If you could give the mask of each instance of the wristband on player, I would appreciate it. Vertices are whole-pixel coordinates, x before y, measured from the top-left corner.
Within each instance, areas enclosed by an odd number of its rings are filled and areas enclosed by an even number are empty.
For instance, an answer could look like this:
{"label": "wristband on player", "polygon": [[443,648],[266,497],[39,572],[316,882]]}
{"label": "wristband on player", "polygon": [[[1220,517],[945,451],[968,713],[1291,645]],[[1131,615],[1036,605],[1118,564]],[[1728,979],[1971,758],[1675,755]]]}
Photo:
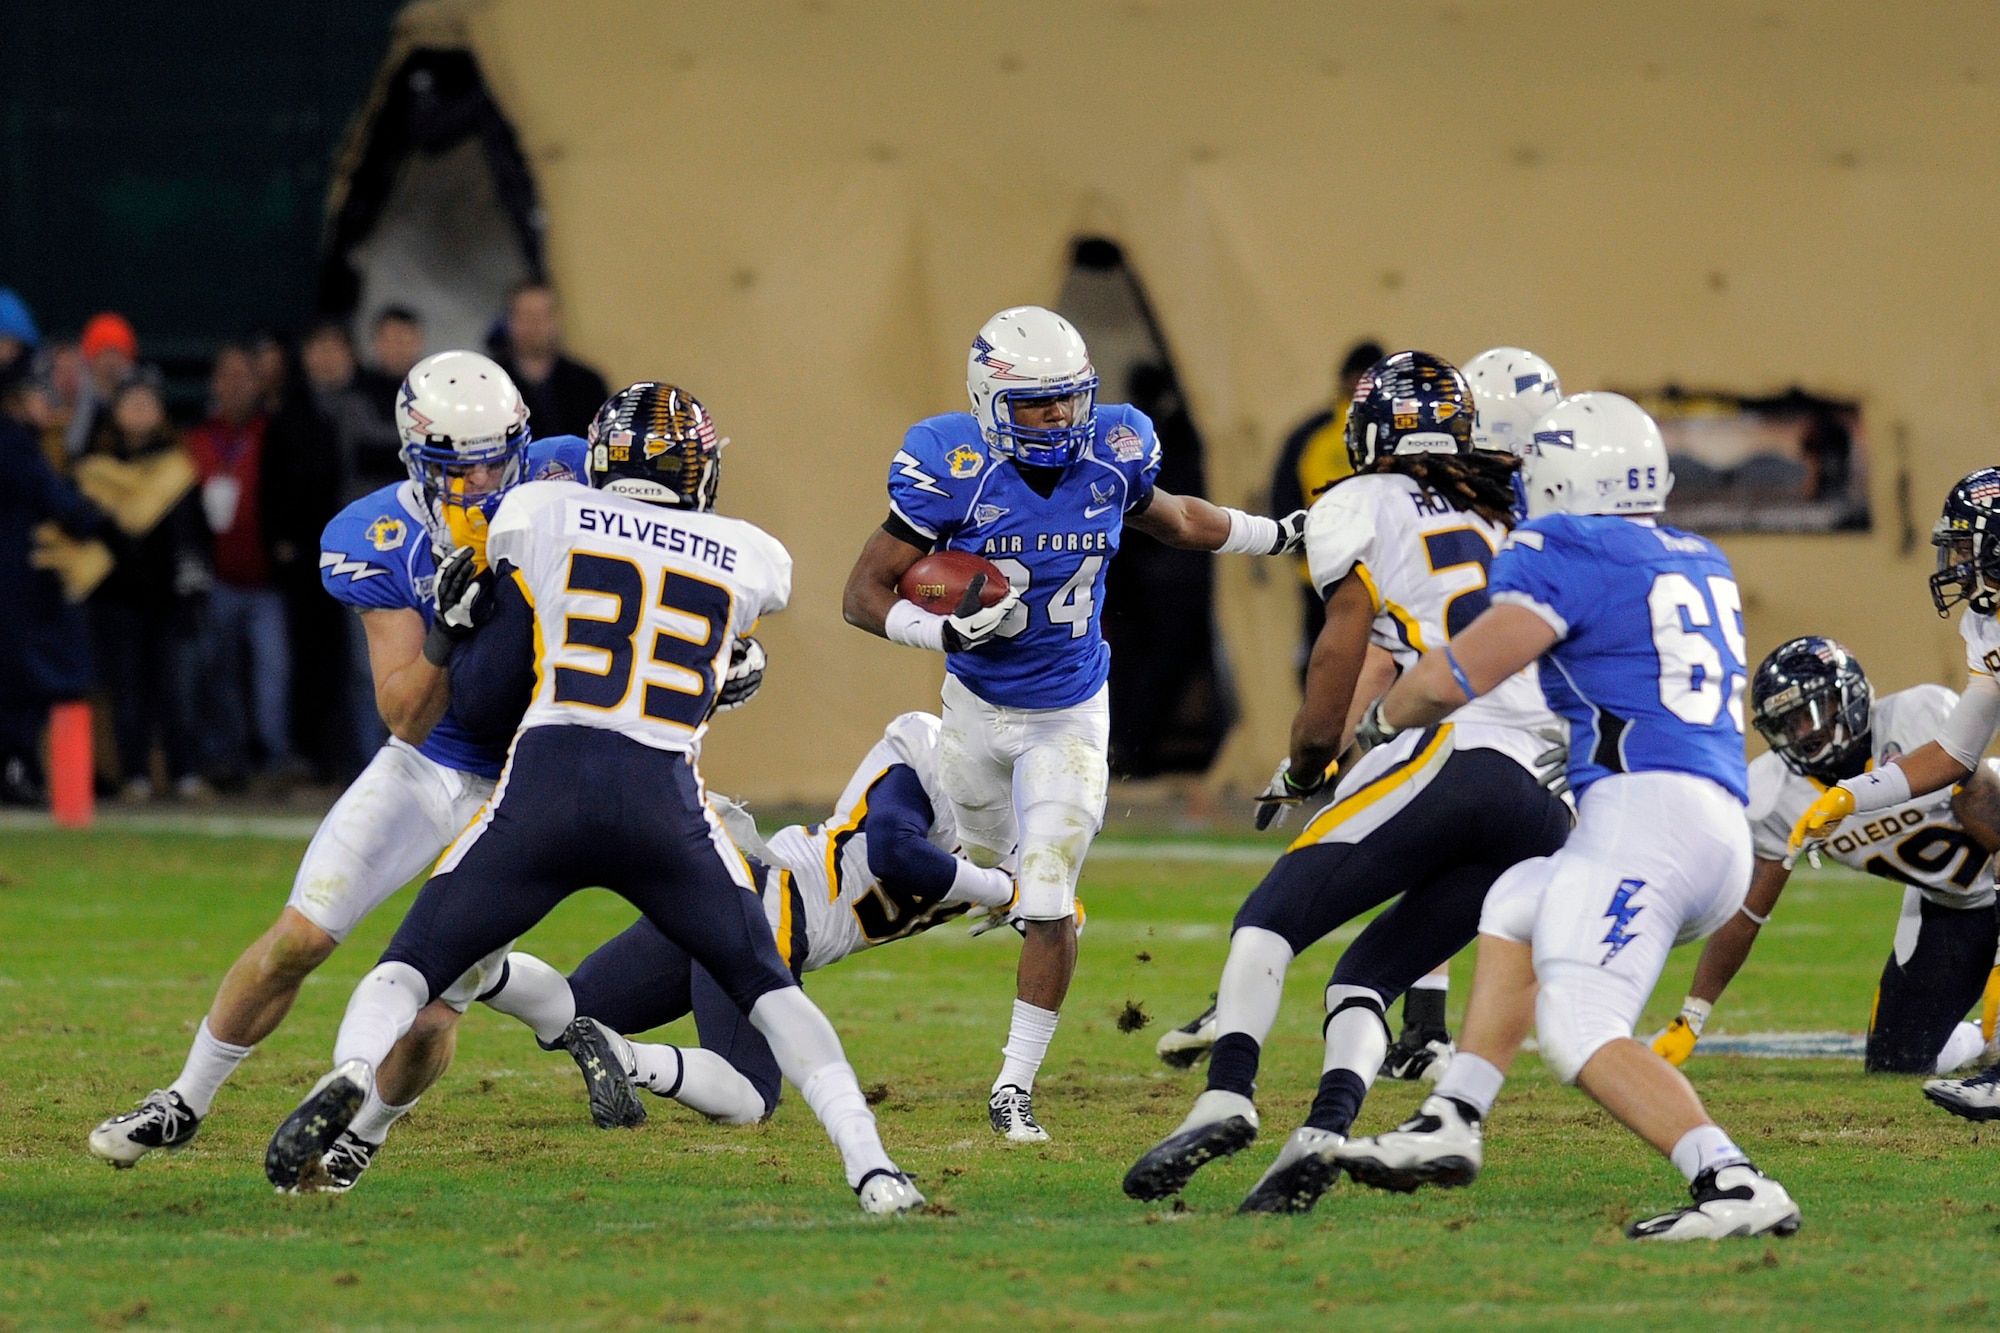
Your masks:
{"label": "wristband on player", "polygon": [[1702,1034],[1707,1020],[1712,1012],[1712,1002],[1702,1000],[1689,994],[1684,1001],[1680,1015],[1698,1037]]}
{"label": "wristband on player", "polygon": [[1856,813],[1878,810],[1905,803],[1913,797],[1908,779],[1900,764],[1888,763],[1860,775],[1842,781],[1839,785],[1853,797]]}
{"label": "wristband on player", "polygon": [[884,632],[888,639],[899,644],[942,652],[944,648],[943,635],[946,617],[926,611],[914,603],[899,598],[890,608],[885,617]]}
{"label": "wristband on player", "polygon": [[1454,680],[1470,701],[1479,697],[1479,692],[1473,687],[1448,644],[1443,647],[1444,658]]}
{"label": "wristband on player", "polygon": [[1250,514],[1237,508],[1223,506],[1222,510],[1229,518],[1229,533],[1221,545],[1216,548],[1217,553],[1268,555],[1278,549],[1281,543],[1281,530],[1277,521],[1268,517]]}

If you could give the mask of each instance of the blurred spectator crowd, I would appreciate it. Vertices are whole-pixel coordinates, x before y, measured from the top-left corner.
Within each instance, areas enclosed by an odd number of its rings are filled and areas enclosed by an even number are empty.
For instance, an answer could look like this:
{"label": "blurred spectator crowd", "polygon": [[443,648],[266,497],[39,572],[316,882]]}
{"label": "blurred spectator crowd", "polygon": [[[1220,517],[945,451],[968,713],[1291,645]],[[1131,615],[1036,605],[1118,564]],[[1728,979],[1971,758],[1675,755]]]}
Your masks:
{"label": "blurred spectator crowd", "polygon": [[[321,529],[346,504],[407,477],[393,416],[401,380],[428,350],[420,312],[391,305],[371,320],[365,359],[344,320],[318,320],[298,336],[267,328],[214,352],[201,411],[176,414],[138,330],[116,312],[94,315],[75,337],[46,337],[13,289],[0,291],[0,545],[0,804],[44,803],[43,737],[52,705],[86,698],[97,703],[97,789],[128,802],[209,800],[219,791],[280,795],[300,783],[342,782],[360,768],[384,739],[359,619],[322,592],[318,564]],[[581,432],[608,391],[598,373],[562,354],[556,296],[546,284],[524,283],[511,294],[488,347],[522,389],[536,437]]]}

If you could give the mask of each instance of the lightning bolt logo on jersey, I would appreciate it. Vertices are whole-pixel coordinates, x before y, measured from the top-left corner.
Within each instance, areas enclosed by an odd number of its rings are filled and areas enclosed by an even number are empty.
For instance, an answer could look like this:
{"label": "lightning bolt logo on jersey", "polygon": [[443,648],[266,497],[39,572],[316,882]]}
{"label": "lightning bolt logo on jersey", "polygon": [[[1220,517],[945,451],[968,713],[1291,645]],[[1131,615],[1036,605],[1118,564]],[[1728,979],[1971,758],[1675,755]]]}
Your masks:
{"label": "lightning bolt logo on jersey", "polygon": [[[381,488],[351,503],[328,523],[322,534],[319,567],[322,586],[336,600],[359,611],[407,609],[419,613],[427,628],[434,613],[430,598],[437,564],[431,540],[427,540],[423,501],[414,481],[403,481]],[[504,763],[505,745],[482,745],[470,740],[449,708],[418,750],[441,766],[496,779]],[[587,446],[579,436],[557,436],[531,443],[523,471],[528,478],[573,479],[584,474]]]}
{"label": "lightning bolt logo on jersey", "polygon": [[[947,669],[984,701],[1006,707],[1046,709],[1078,705],[1096,694],[1108,678],[1109,650],[1100,633],[1105,570],[1119,546],[1124,515],[1151,495],[1161,451],[1150,420],[1128,405],[1099,405],[1094,412],[1091,441],[1046,498],[1031,488],[1013,462],[989,456],[977,422],[970,413],[952,413],[921,421],[910,429],[888,472],[892,514],[932,548],[972,551],[994,561],[1024,598],[995,639],[973,652],[950,655]],[[973,453],[987,462],[971,467]]]}

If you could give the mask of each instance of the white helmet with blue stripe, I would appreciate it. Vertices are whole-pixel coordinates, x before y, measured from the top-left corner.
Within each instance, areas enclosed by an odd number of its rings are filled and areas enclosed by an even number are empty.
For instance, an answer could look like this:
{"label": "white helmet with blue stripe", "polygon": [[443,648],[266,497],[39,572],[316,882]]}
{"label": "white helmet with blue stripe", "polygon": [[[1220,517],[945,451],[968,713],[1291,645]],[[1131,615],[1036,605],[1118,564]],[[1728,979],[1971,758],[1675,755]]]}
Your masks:
{"label": "white helmet with blue stripe", "polygon": [[1563,399],[1533,428],[1522,468],[1528,519],[1559,513],[1579,515],[1638,515],[1662,512],[1673,480],[1663,436],[1654,420],[1633,400],[1611,392],[1584,392]]}
{"label": "white helmet with blue stripe", "polygon": [[1537,354],[1518,347],[1502,346],[1480,353],[1461,368],[1474,397],[1473,448],[1521,457],[1525,451],[1528,437],[1535,424],[1561,401],[1562,389],[1554,368]]}
{"label": "white helmet with blue stripe", "polygon": [[[1020,306],[1001,311],[983,325],[969,352],[967,382],[972,411],[990,451],[1031,466],[1066,467],[1080,455],[1091,439],[1098,378],[1080,333],[1060,315],[1038,306]],[[1051,420],[1041,425],[1019,420],[1017,409],[1046,409],[1053,404],[1065,410],[1045,413]]]}

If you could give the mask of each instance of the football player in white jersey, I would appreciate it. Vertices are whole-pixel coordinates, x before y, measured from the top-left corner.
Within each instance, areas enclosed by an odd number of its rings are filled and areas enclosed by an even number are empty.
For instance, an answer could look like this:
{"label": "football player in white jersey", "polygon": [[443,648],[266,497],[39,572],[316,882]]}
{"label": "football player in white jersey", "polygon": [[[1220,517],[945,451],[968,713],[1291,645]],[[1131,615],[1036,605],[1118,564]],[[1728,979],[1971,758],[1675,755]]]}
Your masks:
{"label": "football player in white jersey", "polygon": [[888,1157],[837,1035],[779,957],[745,861],[710,807],[694,760],[741,638],[790,599],[791,557],[777,541],[749,523],[713,513],[722,442],[701,405],[675,386],[645,382],[620,391],[590,426],[590,490],[531,481],[503,500],[488,533],[491,591],[472,587],[444,605],[440,619],[465,640],[451,659],[468,725],[483,733],[520,718],[494,797],[445,852],[374,970],[355,989],[335,1043],[334,1066],[278,1128],[266,1152],[266,1176],[282,1191],[316,1186],[325,1156],[360,1108],[384,1059],[424,1006],[470,966],[498,954],[576,890],[599,884],[628,899],[706,970],[769,1041],[777,1060],[838,1146],[849,1183],[867,1213],[901,1213],[923,1199]]}
{"label": "football player in white jersey", "polygon": [[[1312,1110],[1241,1206],[1247,1212],[1307,1212],[1339,1173],[1334,1157],[1388,1051],[1387,1004],[1473,940],[1486,890],[1507,867],[1560,848],[1570,825],[1569,811],[1536,771],[1555,723],[1530,668],[1503,682],[1449,724],[1416,730],[1372,751],[1340,778],[1331,803],[1313,818],[1238,911],[1218,992],[1217,1027],[1206,1087],[1181,1125],[1137,1161],[1124,1179],[1126,1194],[1147,1201],[1177,1193],[1203,1164],[1246,1147],[1259,1132],[1253,1092],[1263,1042],[1277,1017],[1285,974],[1294,957],[1335,928],[1395,897],[1341,955],[1326,991],[1325,1062]],[[1512,523],[1512,454],[1472,449],[1473,401],[1458,369],[1429,353],[1404,351],[1382,360],[1358,384],[1346,431],[1354,473],[1317,500],[1307,519],[1306,548],[1312,579],[1327,600],[1327,617],[1309,660],[1306,693],[1293,725],[1291,753],[1260,800],[1259,826],[1328,785],[1362,663],[1372,640],[1407,667],[1463,630],[1487,607],[1486,570]]]}
{"label": "football player in white jersey", "polygon": [[[1963,602],[1959,631],[1967,647],[1968,687],[1932,738],[1908,753],[1827,788],[1799,818],[1788,843],[1790,855],[1831,842],[1849,818],[1903,806],[1913,799],[1965,782],[1977,769],[1981,758],[2000,730],[2000,627],[2000,469],[1980,468],[1960,480],[1949,493],[1933,535],[1938,567],[1929,581],[1933,599],[1941,617]],[[1968,1079],[1937,1079],[1925,1084],[1925,1096],[1948,1111],[1973,1120],[2000,1119],[2000,1063]]]}
{"label": "football player in white jersey", "polygon": [[[943,698],[943,777],[966,853],[983,864],[1014,866],[1021,895],[1010,915],[1025,925],[1016,1004],[988,1107],[992,1129],[1014,1142],[1048,1141],[1032,1110],[1033,1080],[1048,1050],[1077,961],[1072,918],[1076,882],[1107,800],[1109,648],[1100,633],[1106,569],[1127,524],[1179,549],[1274,556],[1297,548],[1304,514],[1274,519],[1167,492],[1155,484],[1162,456],[1152,423],[1134,407],[1096,404],[1097,376],[1077,330],[1053,311],[1026,305],[1002,311],[983,325],[968,354],[967,387],[972,411],[938,415],[911,426],[888,471],[890,514],[861,552],[847,582],[843,611],[849,623],[898,643],[947,653]],[[1010,581],[1008,595],[995,606],[950,616],[933,614],[898,595],[899,579],[919,559],[937,549],[972,551],[992,559]]]}
{"label": "football player in white jersey", "polygon": [[[359,612],[375,683],[375,702],[392,735],[326,815],[298,867],[288,902],[273,925],[234,962],[200,1025],[180,1076],[129,1112],[107,1119],[90,1134],[90,1152],[115,1167],[130,1167],[152,1150],[180,1147],[193,1139],[224,1081],[287,1014],[300,988],[364,917],[430,863],[489,797],[504,760],[505,743],[482,743],[467,735],[451,705],[449,684],[432,630],[432,590],[439,564],[482,528],[508,489],[537,475],[577,476],[583,467],[583,442],[570,436],[529,443],[526,406],[505,372],[485,355],[449,350],[424,359],[411,370],[397,397],[396,424],[410,478],[355,501],[329,523],[321,540],[320,575],[329,594]],[[433,1001],[380,1075],[381,1096],[371,1100],[362,1128],[383,1133],[448,1057],[458,1016],[476,992],[475,979]]]}
{"label": "football player in white jersey", "polygon": [[[1944,1074],[1977,1057],[1986,1041],[1979,1024],[1963,1021],[1987,987],[2000,937],[1991,853],[2000,845],[1990,821],[2000,805],[2000,781],[1990,760],[1954,791],[1940,791],[1841,825],[1821,849],[1842,864],[1905,885],[1901,916],[1870,1014],[1864,1065],[1871,1072]],[[1854,656],[1830,639],[1811,635],[1783,643],[1762,661],[1750,685],[1751,718],[1772,749],[1750,765],[1750,817],[1756,861],[1748,894],[1738,914],[1707,940],[1682,1012],[1654,1042],[1654,1050],[1678,1066],[1691,1055],[1714,1005],[1746,960],[1789,877],[1788,838],[1793,825],[1828,785],[1891,761],[1937,735],[1959,698],[1943,686],[1923,685],[1877,698]]]}
{"label": "football player in white jersey", "polygon": [[[712,798],[735,843],[748,855],[780,957],[799,977],[864,950],[918,934],[977,907],[1006,909],[1015,894],[1011,877],[954,855],[960,843],[939,779],[939,718],[915,711],[895,718],[859,765],[827,820],[807,826],[791,825],[763,840],[745,807]],[[644,917],[587,957],[567,979],[539,959],[519,952],[510,955],[506,982],[485,1001],[529,1024],[545,1047],[563,1046],[576,1058],[591,1091],[593,1116],[601,1128],[635,1125],[646,1117],[629,1090],[632,1085],[674,1099],[721,1123],[751,1123],[775,1110],[780,1090],[779,1069],[763,1039],[699,966]],[[696,1050],[628,1040],[626,1036],[670,1023],[692,1011],[702,1043]]]}

